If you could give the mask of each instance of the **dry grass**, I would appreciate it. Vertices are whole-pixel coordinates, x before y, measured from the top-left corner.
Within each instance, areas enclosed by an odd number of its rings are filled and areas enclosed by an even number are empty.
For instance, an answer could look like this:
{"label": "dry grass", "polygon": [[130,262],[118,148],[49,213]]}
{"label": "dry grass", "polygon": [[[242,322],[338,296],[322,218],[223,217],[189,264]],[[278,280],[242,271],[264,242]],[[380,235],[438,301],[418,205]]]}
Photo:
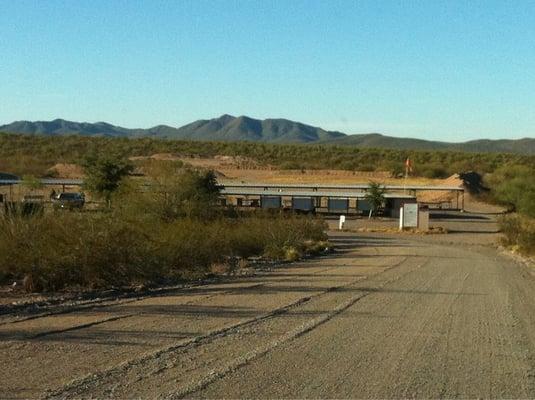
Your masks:
{"label": "dry grass", "polygon": [[84,177],[84,173],[82,167],[76,164],[62,163],[58,163],[48,169],[48,175],[49,175],[55,178],[75,179],[79,179]]}
{"label": "dry grass", "polygon": [[70,286],[93,287],[104,287],[163,282],[190,277],[198,277],[209,272],[214,264],[230,265],[228,261],[262,255],[275,259],[287,259],[304,255],[316,242],[325,240],[324,223],[320,220],[309,218],[259,214],[245,218],[217,218],[211,221],[188,218],[178,219],[167,223],[158,219],[112,211],[105,213],[47,213],[43,216],[23,217],[0,216],[0,283],[26,278],[30,291],[55,290]]}
{"label": "dry grass", "polygon": [[499,220],[501,230],[504,235],[503,240],[504,245],[511,248],[515,251],[529,255],[535,255],[535,219],[514,214],[512,215],[504,216]]}

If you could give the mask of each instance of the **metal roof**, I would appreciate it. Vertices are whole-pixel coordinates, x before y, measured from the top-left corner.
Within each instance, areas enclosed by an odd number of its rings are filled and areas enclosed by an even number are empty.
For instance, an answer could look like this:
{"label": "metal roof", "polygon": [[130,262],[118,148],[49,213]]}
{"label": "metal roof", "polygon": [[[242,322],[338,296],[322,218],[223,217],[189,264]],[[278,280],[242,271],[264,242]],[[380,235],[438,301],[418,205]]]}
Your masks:
{"label": "metal roof", "polygon": [[[278,196],[301,197],[318,197],[341,198],[364,198],[367,193],[362,191],[358,192],[324,191],[282,190],[266,190],[254,188],[228,188],[226,187],[220,191],[222,195],[245,196]],[[414,196],[401,193],[385,193],[385,198],[402,198],[413,199]]]}
{"label": "metal roof", "polygon": [[8,173],[0,172],[0,179],[19,179],[19,177],[15,175]]}
{"label": "metal roof", "polygon": [[[219,186],[226,190],[239,191],[248,190],[261,190],[264,195],[270,192],[277,192],[280,190],[292,189],[296,191],[295,195],[312,196],[320,196],[317,191],[321,189],[323,193],[331,193],[333,197],[340,197],[340,193],[333,192],[331,191],[343,191],[347,194],[348,191],[357,191],[357,193],[352,193],[350,197],[357,197],[369,188],[369,184],[340,185],[334,184],[297,184],[255,183],[237,183],[221,181]],[[464,188],[456,186],[435,186],[413,185],[382,185],[388,191],[396,190],[401,191],[411,190],[409,191],[423,191],[427,190],[436,191],[455,191],[464,192]],[[40,180],[43,185],[56,185],[79,186],[83,185],[83,179],[59,179],[45,178]],[[21,179],[0,179],[0,185],[10,185],[23,183]],[[310,192],[315,194],[303,194]],[[324,192],[326,189],[331,192]]]}
{"label": "metal roof", "polygon": [[[221,181],[220,184],[226,188],[261,188],[266,190],[275,189],[309,189],[314,190],[319,189],[342,190],[365,190],[369,188],[369,184],[340,185],[334,184],[297,184],[275,183],[238,183]],[[454,186],[442,186],[436,185],[432,186],[418,185],[381,185],[387,190],[422,190],[445,191],[464,191],[464,187]]]}
{"label": "metal roof", "polygon": [[[80,186],[83,184],[83,180],[79,179],[53,179],[45,178],[40,180],[40,182],[45,185],[61,185],[76,186]],[[0,184],[8,185],[17,184],[23,183],[23,180],[19,179],[0,179]]]}

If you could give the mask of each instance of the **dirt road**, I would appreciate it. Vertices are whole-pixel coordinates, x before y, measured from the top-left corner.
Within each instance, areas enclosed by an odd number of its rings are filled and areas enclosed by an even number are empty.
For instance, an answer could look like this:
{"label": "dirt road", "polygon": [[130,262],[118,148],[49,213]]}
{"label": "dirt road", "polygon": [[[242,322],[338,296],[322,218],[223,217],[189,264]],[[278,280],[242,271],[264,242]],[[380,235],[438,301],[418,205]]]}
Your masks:
{"label": "dirt road", "polygon": [[535,279],[528,269],[499,254],[493,247],[478,245],[477,235],[486,235],[481,243],[488,243],[488,234],[459,230],[459,234],[429,237],[341,233],[331,235],[339,249],[334,255],[277,268],[254,277],[243,278],[227,283],[203,286],[143,299],[128,299],[54,315],[18,318],[7,315],[0,320],[0,398],[102,398],[183,398],[337,398],[464,397],[523,398],[535,396]]}

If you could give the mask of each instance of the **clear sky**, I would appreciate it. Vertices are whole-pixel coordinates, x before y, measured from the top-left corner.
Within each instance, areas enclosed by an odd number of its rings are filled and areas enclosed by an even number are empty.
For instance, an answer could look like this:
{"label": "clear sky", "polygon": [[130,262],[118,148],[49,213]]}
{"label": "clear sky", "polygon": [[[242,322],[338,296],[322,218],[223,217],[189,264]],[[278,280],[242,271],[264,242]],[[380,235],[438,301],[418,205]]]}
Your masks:
{"label": "clear sky", "polygon": [[104,121],[128,127],[149,127],[160,123],[179,126],[197,119],[216,117],[225,113],[260,118],[281,117],[348,133],[379,132],[395,136],[407,136],[452,141],[480,138],[508,138],[535,137],[535,1],[482,1],[391,1],[278,0],[164,1],[106,0],[102,1],[0,0],[0,124],[21,120],[47,120],[57,118],[88,122]]}

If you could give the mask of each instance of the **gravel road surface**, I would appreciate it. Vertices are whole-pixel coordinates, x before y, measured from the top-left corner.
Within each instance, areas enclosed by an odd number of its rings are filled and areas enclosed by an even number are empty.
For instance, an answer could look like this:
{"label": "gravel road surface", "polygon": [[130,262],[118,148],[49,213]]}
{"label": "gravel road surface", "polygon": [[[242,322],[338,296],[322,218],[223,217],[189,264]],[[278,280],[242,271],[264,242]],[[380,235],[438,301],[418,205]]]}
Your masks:
{"label": "gravel road surface", "polygon": [[0,319],[0,398],[400,398],[404,397],[433,398],[535,398],[535,279],[530,270],[489,245],[494,231],[490,221],[483,229],[470,230],[470,218],[462,217],[457,234],[424,236],[351,233],[330,233],[338,251],[332,255],[279,267],[253,277],[239,278],[226,283],[206,285],[139,299],[126,299],[52,315],[17,317],[8,314]]}

